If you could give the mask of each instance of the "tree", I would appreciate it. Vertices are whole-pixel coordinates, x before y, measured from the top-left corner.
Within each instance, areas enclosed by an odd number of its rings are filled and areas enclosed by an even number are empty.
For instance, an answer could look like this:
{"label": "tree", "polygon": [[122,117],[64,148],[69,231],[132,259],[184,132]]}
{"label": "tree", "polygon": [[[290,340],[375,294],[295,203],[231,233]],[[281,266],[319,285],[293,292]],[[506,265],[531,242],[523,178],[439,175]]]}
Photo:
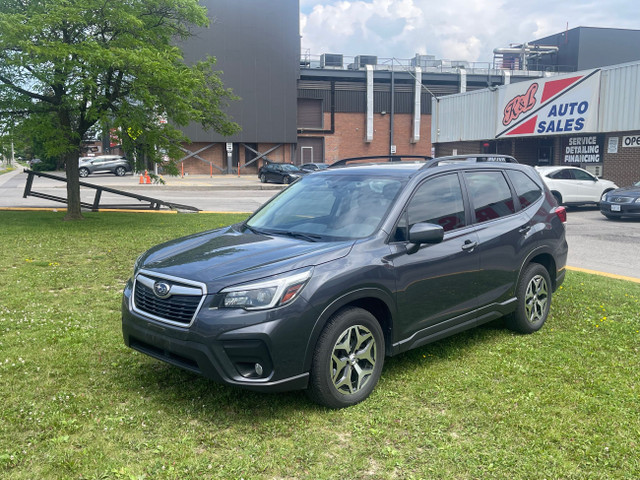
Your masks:
{"label": "tree", "polygon": [[222,84],[218,72],[214,71],[215,59],[211,57],[192,65],[185,64],[178,42],[191,36],[191,27],[208,25],[207,11],[194,0],[2,0],[0,7],[0,121],[11,124],[13,130],[40,142],[50,156],[59,157],[66,166],[68,207],[65,219],[81,219],[78,164],[83,138],[93,126],[116,126],[124,142],[155,142],[157,149],[146,149],[159,155],[174,148],[176,142],[187,140],[178,128],[194,122],[225,135],[232,135],[239,127],[227,118],[222,109],[233,96]]}

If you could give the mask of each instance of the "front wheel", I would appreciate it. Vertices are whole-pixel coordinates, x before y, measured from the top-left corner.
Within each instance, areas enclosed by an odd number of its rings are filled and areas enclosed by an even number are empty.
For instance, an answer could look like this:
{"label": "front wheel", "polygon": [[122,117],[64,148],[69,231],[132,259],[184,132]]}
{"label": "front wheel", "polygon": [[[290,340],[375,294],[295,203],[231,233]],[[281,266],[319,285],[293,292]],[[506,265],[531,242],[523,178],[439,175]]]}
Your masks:
{"label": "front wheel", "polygon": [[126,174],[126,170],[125,168],[120,166],[115,169],[115,175],[118,176],[123,176]]}
{"label": "front wheel", "polygon": [[84,167],[79,169],[79,176],[83,178],[88,176],[90,172],[89,171],[87,168]]}
{"label": "front wheel", "polygon": [[265,174],[260,174],[260,182],[262,183],[266,183],[266,178]]}
{"label": "front wheel", "polygon": [[539,330],[544,324],[548,316],[552,297],[552,286],[549,274],[546,268],[541,265],[536,263],[532,263],[522,272],[516,292],[517,296],[517,309],[507,319],[507,323],[508,327],[515,331],[522,333],[532,333]]}
{"label": "front wheel", "polygon": [[307,394],[314,402],[330,408],[342,408],[357,404],[367,398],[376,386],[382,371],[385,349],[383,332],[376,318],[366,310],[354,307],[342,310],[333,316],[326,325],[318,341],[312,362],[309,386]]}

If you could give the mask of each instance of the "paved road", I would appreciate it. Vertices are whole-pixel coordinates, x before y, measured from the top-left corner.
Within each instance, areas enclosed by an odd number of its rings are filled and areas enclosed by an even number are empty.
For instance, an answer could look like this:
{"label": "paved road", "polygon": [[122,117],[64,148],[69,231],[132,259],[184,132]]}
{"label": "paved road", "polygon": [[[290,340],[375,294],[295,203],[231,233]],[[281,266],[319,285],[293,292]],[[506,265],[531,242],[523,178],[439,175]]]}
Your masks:
{"label": "paved road", "polygon": [[[253,212],[283,187],[271,184],[262,185],[255,176],[236,177],[232,176],[195,176],[180,178],[166,178],[167,185],[140,185],[138,177],[128,175],[120,178],[110,175],[92,175],[83,181],[138,193],[177,203],[194,206],[206,211],[235,212]],[[598,271],[640,279],[640,220],[611,221],[605,218],[594,208],[574,208],[568,210],[567,235],[569,246],[568,266]],[[22,198],[27,175],[19,170],[0,176],[0,207],[47,207],[65,209],[63,204],[32,197]],[[34,181],[34,190],[60,196],[66,196],[65,184],[46,179],[38,178]],[[83,189],[83,200],[91,202],[95,193],[89,189]],[[110,202],[121,201],[104,194],[104,200]]]}
{"label": "paved road", "polygon": [[607,220],[597,209],[581,207],[568,210],[567,233],[567,238],[569,245],[569,251],[568,266],[607,272],[630,277],[640,278],[640,219]]}
{"label": "paved road", "polygon": [[[220,175],[212,177],[205,175],[181,177],[165,177],[166,185],[140,185],[138,176],[127,175],[123,177],[116,177],[110,174],[96,174],[81,180],[84,182],[122,190],[180,204],[192,206],[206,211],[229,212],[253,212],[285,186],[274,184],[261,184],[256,176],[246,176]],[[27,175],[21,169],[0,176],[0,207],[48,207],[66,209],[65,205],[58,202],[32,197],[23,198]],[[66,198],[66,183],[36,176],[31,190],[50,195]],[[123,204],[137,204],[135,200],[103,192],[100,205]],[[82,187],[81,200],[92,204],[96,190]],[[62,171],[53,174],[64,177]],[[142,209],[147,204],[140,204]]]}

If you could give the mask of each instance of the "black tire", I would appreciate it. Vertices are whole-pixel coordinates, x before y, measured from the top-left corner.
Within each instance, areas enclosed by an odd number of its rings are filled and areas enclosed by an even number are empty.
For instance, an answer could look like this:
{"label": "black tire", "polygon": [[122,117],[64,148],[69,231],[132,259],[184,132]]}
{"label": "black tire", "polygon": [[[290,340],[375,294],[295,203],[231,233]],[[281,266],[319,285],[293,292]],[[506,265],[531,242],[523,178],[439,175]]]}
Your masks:
{"label": "black tire", "polygon": [[328,322],[321,334],[316,346],[312,362],[309,385],[307,392],[310,399],[323,406],[336,409],[354,405],[366,399],[374,389],[381,375],[385,353],[384,336],[380,325],[375,317],[367,311],[360,308],[350,307],[336,313]]}
{"label": "black tire", "polygon": [[289,176],[283,178],[283,183],[288,185],[289,184],[290,184],[292,180],[290,179],[292,178],[288,177]]}
{"label": "black tire", "polygon": [[538,331],[544,324],[548,316],[552,298],[552,286],[549,274],[546,268],[541,265],[536,263],[532,263],[525,268],[520,277],[518,284],[516,293],[517,297],[517,310],[507,317],[507,326],[511,329],[518,332],[528,334]]}
{"label": "black tire", "polygon": [[266,183],[266,178],[265,174],[260,174],[260,182],[262,183]]}
{"label": "black tire", "polygon": [[126,169],[123,167],[121,166],[116,168],[114,174],[117,176],[124,176],[126,173]]}
{"label": "black tire", "polygon": [[83,178],[87,177],[89,174],[90,173],[88,169],[84,167],[83,167],[79,169],[79,176]]}

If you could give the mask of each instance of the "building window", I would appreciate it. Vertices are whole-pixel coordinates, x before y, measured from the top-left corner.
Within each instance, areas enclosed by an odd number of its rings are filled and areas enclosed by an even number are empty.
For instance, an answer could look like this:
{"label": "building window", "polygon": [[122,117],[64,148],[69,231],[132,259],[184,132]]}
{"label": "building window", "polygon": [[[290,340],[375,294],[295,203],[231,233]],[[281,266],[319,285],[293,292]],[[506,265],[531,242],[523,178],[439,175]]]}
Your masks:
{"label": "building window", "polygon": [[323,129],[323,112],[322,99],[297,98],[298,105],[297,114],[297,127],[300,129]]}

